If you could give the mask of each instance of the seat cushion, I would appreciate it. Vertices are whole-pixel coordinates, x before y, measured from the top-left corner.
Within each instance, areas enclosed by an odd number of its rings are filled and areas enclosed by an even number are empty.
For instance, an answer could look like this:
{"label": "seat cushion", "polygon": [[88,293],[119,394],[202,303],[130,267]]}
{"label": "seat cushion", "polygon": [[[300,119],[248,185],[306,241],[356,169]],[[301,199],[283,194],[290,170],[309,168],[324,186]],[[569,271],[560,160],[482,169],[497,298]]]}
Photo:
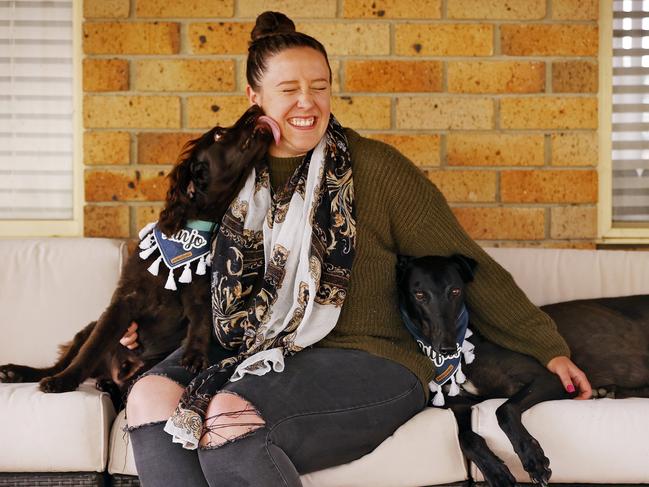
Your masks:
{"label": "seat cushion", "polygon": [[108,450],[108,433],[115,414],[109,395],[96,390],[93,383],[83,383],[77,391],[59,394],[46,394],[40,391],[35,383],[18,384],[0,384],[0,429],[2,436],[0,451],[0,472],[58,472],[103,471],[106,465]]}
{"label": "seat cushion", "polygon": [[[523,414],[523,423],[531,434],[538,440],[550,462],[552,483],[599,483],[622,484],[649,483],[649,420],[649,399],[632,398],[619,400],[605,399],[586,401],[567,400],[542,403],[535,406]],[[492,450],[507,464],[517,481],[530,482],[529,476],[525,472],[508,439],[497,424],[495,411],[505,400],[498,399],[486,401],[474,407],[472,415],[472,429],[483,436]],[[473,463],[470,471],[474,479],[481,481],[485,479]]]}
{"label": "seat cushion", "polygon": [[0,363],[17,363],[40,367],[52,365],[58,354],[58,344],[71,340],[75,334],[91,321],[97,319],[109,303],[118,280],[125,254],[125,244],[120,240],[84,238],[44,238],[40,239],[0,239],[0,254],[3,260],[3,266],[0,275],[0,325],[3,335],[0,345]]}
{"label": "seat cushion", "polygon": [[[427,408],[402,426],[371,453],[351,463],[301,476],[304,487],[366,487],[370,485],[374,487],[417,486],[459,482],[468,479],[466,464],[459,448],[456,424],[451,411],[433,408]],[[123,410],[114,423],[111,438],[108,471],[112,474],[137,475],[128,436],[122,432],[126,422]]]}

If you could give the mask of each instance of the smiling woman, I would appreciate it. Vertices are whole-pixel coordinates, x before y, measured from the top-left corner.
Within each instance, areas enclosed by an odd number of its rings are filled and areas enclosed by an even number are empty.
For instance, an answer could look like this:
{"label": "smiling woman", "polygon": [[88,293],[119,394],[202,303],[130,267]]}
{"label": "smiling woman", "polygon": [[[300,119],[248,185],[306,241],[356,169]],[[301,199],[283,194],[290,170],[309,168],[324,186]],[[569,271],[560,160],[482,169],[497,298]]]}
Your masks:
{"label": "smiling woman", "polygon": [[325,48],[316,39],[296,31],[294,23],[283,14],[267,11],[257,18],[247,58],[248,98],[276,122],[279,133],[264,160],[255,166],[224,216],[212,251],[212,307],[214,330],[210,368],[194,376],[180,365],[181,350],[174,352],[133,385],[128,401],[127,412],[136,466],[146,486],[216,485],[301,486],[300,475],[349,462],[370,452],[427,404],[428,386],[434,372],[431,361],[420,352],[399,316],[396,283],[396,255],[445,255],[460,253],[477,260],[479,269],[466,297],[476,325],[501,345],[521,349],[545,365],[559,359],[558,373],[568,380],[577,372],[566,355],[570,352],[548,317],[529,302],[508,274],[463,232],[441,193],[414,164],[389,145],[368,139],[340,125],[331,111],[331,72]]}

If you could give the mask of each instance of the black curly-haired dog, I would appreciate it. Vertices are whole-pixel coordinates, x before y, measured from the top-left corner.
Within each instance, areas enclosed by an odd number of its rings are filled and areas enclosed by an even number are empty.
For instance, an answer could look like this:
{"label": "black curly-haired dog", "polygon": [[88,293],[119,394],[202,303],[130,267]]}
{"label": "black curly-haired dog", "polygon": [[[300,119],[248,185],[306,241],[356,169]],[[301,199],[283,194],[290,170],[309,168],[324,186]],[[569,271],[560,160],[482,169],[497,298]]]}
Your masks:
{"label": "black curly-haired dog", "polygon": [[[549,461],[539,443],[520,422],[522,413],[540,402],[570,398],[576,395],[567,393],[559,379],[534,358],[506,349],[486,340],[476,329],[472,328],[475,359],[471,364],[464,364],[462,368],[467,380],[459,396],[447,398],[447,405],[453,412],[458,423],[460,445],[465,456],[476,464],[491,487],[513,487],[517,483],[505,464],[489,448],[484,439],[471,429],[471,406],[483,400],[494,398],[509,398],[496,411],[498,423],[510,441],[533,483],[547,485],[551,475]],[[649,397],[649,295],[580,300],[546,305],[540,308],[556,322],[559,331],[570,347],[573,362],[585,372],[594,390],[604,390],[618,397]],[[418,258],[400,257],[397,269],[399,300],[408,318],[431,343],[434,351],[457,350],[456,318],[464,302],[465,287],[472,279],[477,262],[461,254],[449,257],[427,256]]]}
{"label": "black curly-haired dog", "polygon": [[[190,283],[178,286],[177,292],[165,289],[165,273],[154,275],[147,271],[151,263],[134,252],[126,262],[110,304],[97,321],[93,321],[75,335],[73,341],[61,346],[60,358],[52,367],[39,368],[10,364],[0,366],[0,382],[40,382],[40,389],[45,392],[62,392],[74,390],[87,378],[97,378],[98,387],[110,387],[112,382],[123,391],[130,379],[151,366],[184,343],[182,365],[196,372],[207,366],[207,351],[211,336],[210,285],[209,272],[194,276]],[[243,184],[252,167],[262,159],[272,141],[280,136],[275,122],[263,114],[259,107],[253,106],[230,128],[215,127],[202,136],[188,143],[178,163],[169,174],[170,188],[157,226],[168,238],[181,230],[189,220],[203,220],[219,222],[228,206]],[[133,320],[138,323],[138,350],[132,351],[120,345],[119,341]]]}

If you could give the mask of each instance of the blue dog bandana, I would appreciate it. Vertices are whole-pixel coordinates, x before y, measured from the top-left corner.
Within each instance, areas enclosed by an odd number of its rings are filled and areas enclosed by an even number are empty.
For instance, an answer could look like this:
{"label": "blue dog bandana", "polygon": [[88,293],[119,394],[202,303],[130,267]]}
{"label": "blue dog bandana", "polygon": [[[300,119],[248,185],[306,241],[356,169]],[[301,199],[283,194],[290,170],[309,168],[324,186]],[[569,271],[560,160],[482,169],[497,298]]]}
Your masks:
{"label": "blue dog bandana", "polygon": [[455,353],[443,355],[435,351],[430,342],[421,332],[409,317],[404,307],[401,305],[400,309],[402,317],[407,329],[415,339],[421,350],[433,363],[435,370],[433,378],[429,384],[430,391],[436,394],[433,399],[433,406],[444,406],[444,400],[442,386],[451,381],[449,396],[457,396],[460,391],[458,384],[463,384],[467,380],[462,371],[462,357],[467,365],[472,363],[475,357],[473,353],[474,347],[467,339],[473,334],[468,327],[469,317],[466,307],[462,307],[456,319],[457,340]]}
{"label": "blue dog bandana", "polygon": [[172,236],[168,237],[158,228],[156,223],[150,224],[140,231],[141,241],[138,248],[144,249],[139,254],[144,261],[157,250],[160,254],[154,262],[149,266],[148,271],[157,276],[162,261],[170,271],[164,288],[171,290],[177,289],[173,274],[173,270],[184,265],[184,269],[178,281],[182,283],[190,283],[192,279],[190,264],[198,259],[196,271],[197,276],[206,274],[206,267],[210,265],[210,245],[212,236],[218,228],[218,224],[201,220],[189,220],[185,227]]}

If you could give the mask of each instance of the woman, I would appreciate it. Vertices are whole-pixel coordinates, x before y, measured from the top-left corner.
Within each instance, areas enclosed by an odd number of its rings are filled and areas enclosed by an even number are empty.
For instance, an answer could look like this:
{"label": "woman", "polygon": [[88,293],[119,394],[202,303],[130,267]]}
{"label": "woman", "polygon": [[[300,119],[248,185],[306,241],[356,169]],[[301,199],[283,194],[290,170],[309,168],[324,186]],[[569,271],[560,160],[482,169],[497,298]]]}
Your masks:
{"label": "woman", "polygon": [[[550,319],[531,304],[509,276],[462,231],[441,194],[412,163],[390,146],[363,138],[350,129],[342,129],[330,115],[331,72],[324,47],[313,38],[296,32],[292,21],[280,13],[267,12],[257,17],[247,62],[247,97],[277,123],[282,139],[269,150],[266,172],[255,175],[225,216],[238,224],[224,223],[214,252],[213,279],[215,329],[219,344],[213,346],[211,371],[195,379],[178,364],[178,351],[133,385],[128,401],[127,414],[137,468],[144,485],[215,485],[300,486],[299,475],[350,461],[369,452],[426,405],[432,369],[430,360],[420,352],[399,317],[395,280],[396,255],[464,254],[478,261],[477,274],[466,295],[473,322],[491,341],[533,356],[557,374],[568,391],[580,390],[580,398],[591,397],[587,377],[569,360],[569,350]],[[262,211],[264,226],[243,230],[253,212]],[[131,347],[137,346],[134,326],[121,342]],[[287,227],[301,238],[285,243],[281,234]],[[240,243],[259,234],[259,240]],[[263,273],[263,286],[255,285]],[[246,283],[246,271],[254,276]]]}

